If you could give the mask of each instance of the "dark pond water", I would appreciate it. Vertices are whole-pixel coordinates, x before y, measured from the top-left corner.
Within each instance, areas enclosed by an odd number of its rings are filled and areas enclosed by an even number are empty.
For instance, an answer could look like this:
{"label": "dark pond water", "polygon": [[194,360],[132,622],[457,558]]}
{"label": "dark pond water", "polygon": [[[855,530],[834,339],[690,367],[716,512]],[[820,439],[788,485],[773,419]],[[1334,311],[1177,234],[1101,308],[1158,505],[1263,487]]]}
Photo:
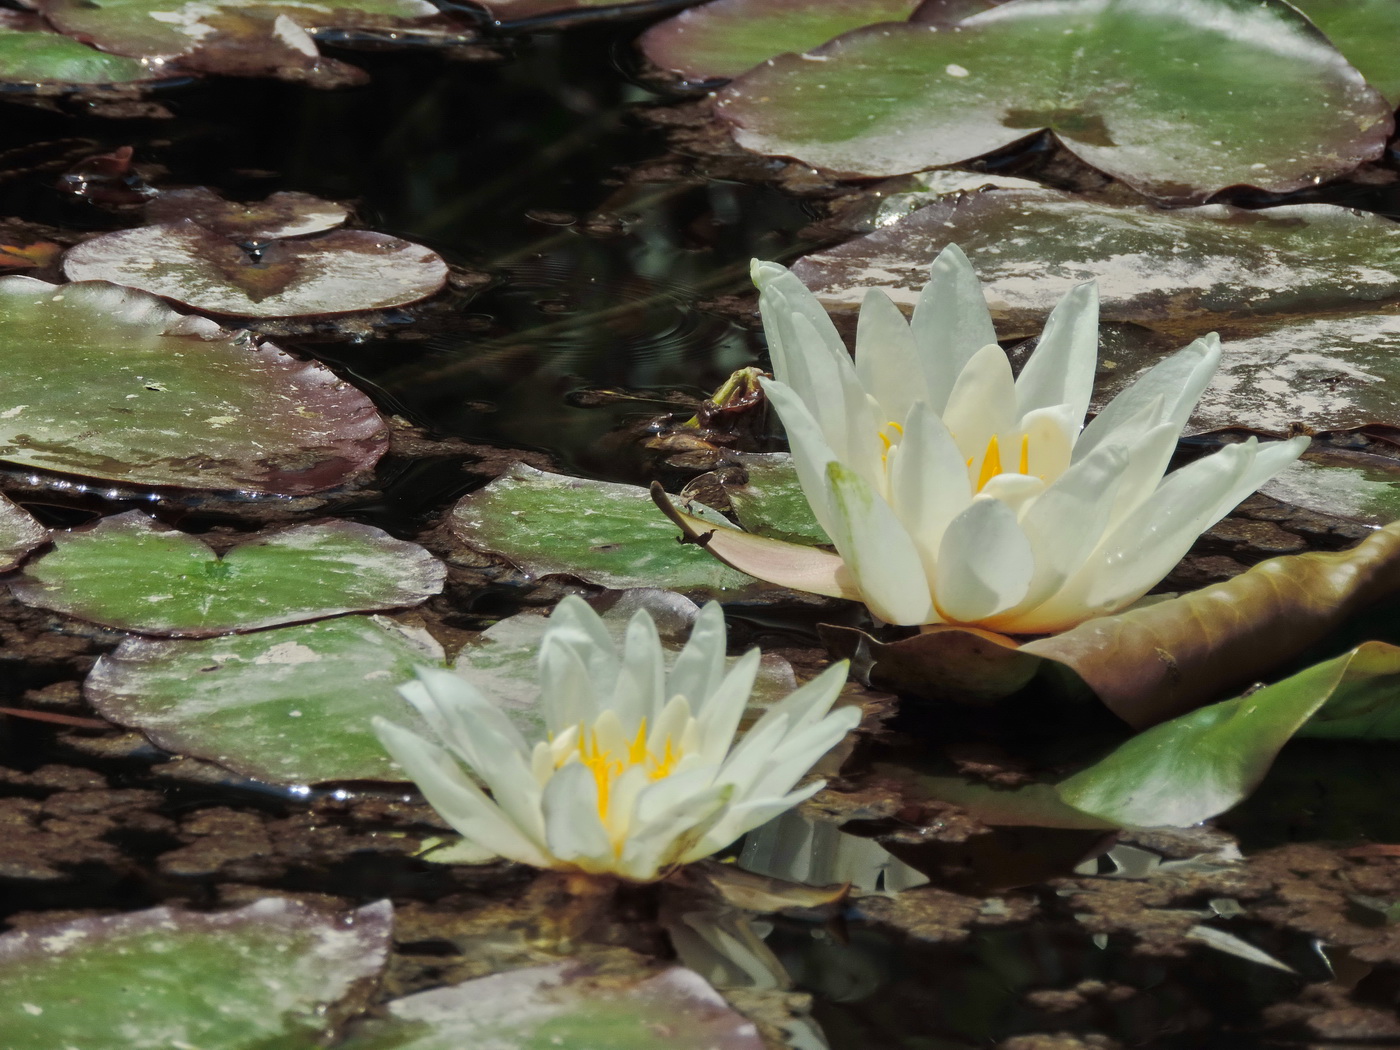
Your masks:
{"label": "dark pond water", "polygon": [[[381,406],[443,435],[514,448],[546,450],[567,470],[589,476],[636,481],[636,462],[607,438],[626,422],[658,415],[710,391],[736,367],[763,361],[755,334],[696,303],[744,289],[749,257],[789,257],[821,208],[768,185],[710,178],[693,158],[668,154],[667,138],[641,112],[671,98],[639,82],[630,48],[635,25],[582,27],[515,38],[497,62],[449,62],[431,53],[353,53],[373,79],[366,87],[323,93],[266,81],[215,81],[176,90],[163,97],[175,120],[114,121],[10,106],[0,127],[0,212],[66,228],[98,228],[118,223],[111,214],[54,187],[65,156],[133,145],[139,163],[164,167],[164,184],[205,184],[242,200],[289,188],[353,202],[364,225],[425,243],[483,278],[470,289],[450,293],[445,310],[361,340],[305,340],[291,345],[324,359],[371,393]],[[958,945],[896,938],[854,917],[843,931],[784,919],[769,940],[800,988],[816,994],[815,1015],[832,1047],[944,1050],[989,1046],[1023,1032],[1068,1029],[1111,1033],[1121,1044],[1175,1050],[1233,1050],[1282,1044],[1252,1034],[1264,1007],[1327,975],[1306,937],[1265,936],[1268,949],[1296,966],[1296,977],[1219,954],[1192,961],[1144,959],[1129,952],[1122,937],[1100,946],[1050,894],[1038,924],[976,933]],[[1221,822],[1250,849],[1313,839],[1400,841],[1400,768],[1381,750],[1314,743],[1288,751],[1257,798]],[[454,467],[424,463],[391,477],[383,501],[355,508],[355,516],[406,534],[441,511],[467,485]],[[139,881],[117,879],[75,899],[11,898],[6,912],[49,906],[141,906],[161,895]],[[167,795],[169,812],[232,801],[285,816],[297,801],[224,788],[183,788]],[[1059,1012],[1025,1006],[1028,991],[1085,984],[1138,988],[1130,1003],[1106,993]],[[5,740],[7,763],[30,770],[44,762],[49,730],[21,724]],[[340,871],[330,891],[367,897],[405,875],[369,864]],[[1329,187],[1327,200],[1399,214],[1392,188]],[[811,638],[810,624],[760,611],[748,614],[753,632]],[[121,784],[150,785],[124,760],[97,764]],[[126,839],[134,854],[152,855],[169,842],[156,833]]]}

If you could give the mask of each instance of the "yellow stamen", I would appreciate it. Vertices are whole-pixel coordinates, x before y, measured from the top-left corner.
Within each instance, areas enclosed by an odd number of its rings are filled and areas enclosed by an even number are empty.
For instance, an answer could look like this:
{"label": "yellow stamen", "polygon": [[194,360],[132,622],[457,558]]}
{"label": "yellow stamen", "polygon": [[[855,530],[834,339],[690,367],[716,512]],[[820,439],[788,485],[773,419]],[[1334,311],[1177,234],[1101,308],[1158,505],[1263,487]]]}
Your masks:
{"label": "yellow stamen", "polygon": [[1019,466],[1019,473],[1024,474],[1029,474],[1029,434],[1023,434],[1021,440],[1021,444]]}
{"label": "yellow stamen", "polygon": [[671,775],[682,755],[678,753],[670,736],[665,739],[662,752],[659,756],[649,748],[647,720],[643,718],[634,739],[627,743],[626,750],[615,757],[613,753],[601,747],[597,730],[580,722],[576,750],[557,757],[555,766],[560,769],[569,761],[575,758],[592,773],[597,787],[599,816],[606,821],[612,785],[626,770],[640,766],[645,769],[650,780],[657,781]]}
{"label": "yellow stamen", "polygon": [[992,477],[1002,473],[1002,467],[997,436],[993,434],[989,441],[982,463],[977,484],[977,490],[980,491]]}
{"label": "yellow stamen", "polygon": [[647,725],[646,718],[642,717],[637,735],[629,747],[628,758],[628,763],[634,765],[643,763],[648,758],[647,739]]}
{"label": "yellow stamen", "polygon": [[885,432],[892,428],[901,438],[904,433],[904,429],[901,424],[895,421],[887,421],[885,425],[881,428],[878,435],[884,447],[882,453],[882,460],[887,460],[889,452],[893,444],[893,439]]}

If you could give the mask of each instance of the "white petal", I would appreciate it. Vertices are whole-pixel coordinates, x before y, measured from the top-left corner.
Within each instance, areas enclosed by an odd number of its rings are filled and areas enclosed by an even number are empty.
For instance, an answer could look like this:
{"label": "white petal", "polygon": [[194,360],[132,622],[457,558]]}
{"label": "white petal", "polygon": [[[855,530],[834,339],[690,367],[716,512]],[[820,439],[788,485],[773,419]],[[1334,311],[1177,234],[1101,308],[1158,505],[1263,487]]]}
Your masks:
{"label": "white petal", "polygon": [[783,384],[773,381],[759,381],[766,396],[780,417],[787,435],[795,469],[804,494],[819,524],[830,536],[833,513],[826,481],[827,466],[837,458],[827,443],[819,425],[794,391]]}
{"label": "white petal", "polygon": [[948,522],[968,504],[972,495],[965,459],[941,420],[924,401],[914,403],[904,422],[904,432],[897,447],[892,450],[889,469],[890,501],[892,508],[911,536],[924,564],[926,578],[931,580],[939,544]]}
{"label": "white petal", "polygon": [[680,863],[689,863],[707,856],[729,845],[742,835],[791,809],[820,791],[827,783],[823,780],[817,780],[780,798],[770,799],[756,799],[726,808],[722,818],[696,845],[680,858]]}
{"label": "white petal", "polygon": [[1075,287],[1061,299],[1052,312],[1039,341],[1016,381],[1018,412],[1023,417],[1034,410],[1062,405],[1068,406],[1070,416],[1082,422],[1090,400],[1097,363],[1099,303],[1097,284],[1090,282]]}
{"label": "white petal", "polygon": [[1004,473],[989,478],[979,494],[984,498],[996,500],[1018,515],[1025,504],[1039,496],[1046,488],[1046,482],[1037,477],[1015,473]]}
{"label": "white petal", "polygon": [[718,602],[710,601],[701,608],[694,621],[686,643],[673,665],[666,682],[665,693],[667,697],[681,695],[686,697],[697,714],[703,710],[710,696],[718,687],[723,678],[727,639],[723,610]]}
{"label": "white petal", "polygon": [[[1070,464],[1083,420],[1082,412],[1077,413],[1068,405],[1059,405],[1032,411],[1021,419],[1020,425],[1026,441],[1027,461],[1027,472],[1051,484],[1063,474]],[[1003,463],[1018,461],[1021,451],[1012,438],[1003,452]]]}
{"label": "white petal", "polygon": [[586,871],[597,873],[612,870],[615,858],[613,845],[599,815],[598,787],[592,771],[578,763],[569,763],[557,771],[546,786],[542,802],[546,831],[546,839],[550,853],[561,861],[574,864]]}
{"label": "white petal", "polygon": [[1029,541],[1017,522],[1014,512],[996,500],[978,498],[950,523],[940,548],[935,580],[934,597],[939,614],[946,622],[975,623],[1017,605],[1028,592],[1034,569],[1034,558]]}
{"label": "white petal", "polygon": [[760,665],[761,654],[758,649],[751,649],[741,656],[698,715],[701,736],[699,750],[705,761],[716,764],[723,760],[733,741],[737,728],[750,699],[756,675]]}
{"label": "white petal", "polygon": [[1014,382],[1009,361],[999,346],[992,342],[972,356],[954,384],[945,409],[941,414],[944,423],[956,442],[965,459],[972,458],[971,470],[978,471],[991,437],[1011,431],[1017,420]]}
{"label": "white petal", "polygon": [[1085,428],[1076,447],[1076,458],[1085,455],[1107,439],[1113,431],[1159,397],[1163,399],[1160,418],[1153,420],[1153,425],[1171,422],[1178,434],[1219,365],[1221,351],[1218,337],[1213,333],[1196,341],[1155,365],[1115,397]]}
{"label": "white petal", "polygon": [[[769,328],[769,314],[776,313],[786,318],[796,314],[805,317],[814,334],[828,352],[846,354],[845,346],[824,308],[806,286],[786,268],[776,263],[754,260],[751,264],[751,278],[760,291],[761,297],[782,307],[778,311],[763,310],[765,329]],[[787,346],[788,353],[816,349]],[[787,378],[778,373],[777,378],[788,383]]]}
{"label": "white petal", "polygon": [[854,707],[845,707],[834,711],[821,721],[789,735],[776,751],[769,766],[751,786],[744,800],[779,795],[791,789],[793,785],[809,772],[817,762],[860,723],[861,709]]}
{"label": "white petal", "polygon": [[849,671],[849,661],[842,660],[834,663],[819,674],[767,709],[745,736],[746,741],[750,735],[766,731],[770,723],[781,722],[785,728],[779,740],[795,731],[817,723],[827,715],[845,684]]}
{"label": "white petal", "polygon": [[884,418],[876,421],[878,425],[890,421],[903,421],[915,400],[927,401],[928,393],[919,363],[911,330],[902,313],[883,290],[873,288],[867,291],[859,316],[854,364],[857,376],[865,392],[875,399]]}
{"label": "white petal", "polygon": [[458,832],[478,845],[508,858],[543,868],[552,867],[552,860],[547,854],[467,777],[446,752],[403,727],[377,716],[372,719],[372,728],[390,754],[416,784],[430,805]]}
{"label": "white petal", "polygon": [[653,754],[661,755],[665,750],[667,740],[671,741],[673,754],[681,751],[681,743],[688,726],[693,720],[689,702],[683,697],[678,695],[672,698],[665,706],[649,728],[646,746]]}
{"label": "white petal", "polygon": [[626,629],[622,662],[611,707],[630,733],[644,718],[655,718],[665,700],[665,672],[661,642],[655,623],[645,610],[639,609],[630,619]]}
{"label": "white petal", "polygon": [[593,721],[601,707],[602,701],[585,658],[576,647],[547,639],[542,642],[538,657],[538,675],[540,683],[540,705],[547,731],[557,734],[572,726]]}
{"label": "white petal", "polygon": [[662,813],[656,814],[651,822],[639,825],[625,841],[616,868],[619,875],[640,881],[653,881],[666,870],[680,862],[724,814],[732,789],[721,785],[688,794]]}
{"label": "white petal", "polygon": [[867,482],[840,463],[832,461],[826,469],[833,512],[831,537],[852,575],[856,578],[866,604],[875,615],[893,624],[920,624],[928,621],[933,609],[921,560],[909,534],[882,498],[874,492]]}
{"label": "white petal", "polygon": [[930,279],[922,291],[911,321],[911,328],[926,381],[930,406],[935,413],[943,414],[956,380],[972,356],[985,346],[998,341],[981,285],[964,253],[955,245],[949,244],[932,264]]}

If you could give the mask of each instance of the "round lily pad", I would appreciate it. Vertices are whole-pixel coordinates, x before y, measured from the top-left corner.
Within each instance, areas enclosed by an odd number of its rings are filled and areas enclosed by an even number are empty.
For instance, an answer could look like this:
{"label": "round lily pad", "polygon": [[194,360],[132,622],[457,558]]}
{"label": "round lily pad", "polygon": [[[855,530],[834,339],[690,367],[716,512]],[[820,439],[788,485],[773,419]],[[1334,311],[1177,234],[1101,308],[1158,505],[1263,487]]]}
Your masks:
{"label": "round lily pad", "polygon": [[78,528],[53,534],[54,550],[31,564],[11,588],[21,601],[117,628],[153,634],[199,637],[314,619],[345,613],[417,605],[442,588],[446,567],[424,549],[366,525],[339,520],[263,533],[219,556],[197,537],[161,526],[136,510]]}
{"label": "round lily pad", "polygon": [[1390,458],[1357,451],[1321,448],[1312,450],[1261,487],[1263,494],[1293,505],[1380,527],[1400,519],[1400,462]]}
{"label": "round lily pad", "polygon": [[[518,463],[504,475],[463,498],[452,510],[451,527],[457,536],[472,547],[501,556],[531,576],[565,574],[606,588],[664,587],[682,591],[732,592],[758,586],[752,578],[725,566],[694,545],[678,544],[675,527],[657,511],[646,489],[543,472]],[[719,527],[733,526],[705,507]]]}
{"label": "round lily pad", "polygon": [[50,85],[57,84],[90,85],[125,84],[157,79],[151,69],[136,59],[104,53],[74,39],[55,33],[34,16],[10,10],[0,10],[0,83]]}
{"label": "round lily pad", "polygon": [[208,187],[193,187],[162,192],[145,207],[147,221],[155,224],[172,223],[187,219],[226,238],[242,242],[255,242],[319,233],[341,226],[349,216],[345,206],[305,193],[293,191],[278,191],[260,202],[243,204],[226,200]]}
{"label": "round lily pad", "polygon": [[733,77],[774,56],[786,52],[802,53],[816,47],[849,30],[875,23],[906,20],[919,4],[919,0],[716,0],[688,9],[646,31],[638,42],[644,54],[656,66],[676,72],[689,81]]}
{"label": "round lily pad", "polygon": [[984,284],[989,307],[1005,335],[1037,333],[1053,306],[1077,283],[1097,280],[1103,320],[1143,324],[1180,334],[1200,334],[1221,327],[1220,314],[1298,313],[1400,299],[1400,226],[1377,215],[1325,204],[1290,205],[1254,211],[1221,205],[1174,209],[1103,203],[1051,190],[991,190],[943,198],[886,227],[799,260],[792,269],[832,312],[855,312],[869,287],[883,287],[906,311],[913,308],[933,258],[950,242],[965,250]]}
{"label": "round lily pad", "polygon": [[719,94],[719,109],[742,146],[760,153],[789,156],[837,174],[882,177],[950,164],[995,151],[1048,128],[1078,157],[1147,194],[1178,202],[1196,201],[1238,184],[1282,193],[1336,177],[1381,154],[1392,125],[1390,106],[1305,17],[1282,0],[1211,0],[1207,19],[1198,6],[1097,0],[1014,0],[952,25],[890,23],[858,29],[804,55],[785,54],[743,75]]}
{"label": "round lily pad", "polygon": [[331,489],[374,464],[387,446],[386,425],[366,396],[317,362],[296,360],[270,344],[255,345],[247,335],[229,334],[207,319],[183,316],[147,294],[99,281],[56,286],[24,276],[0,277],[0,461],[133,484],[298,495]]}
{"label": "round lily pad", "polygon": [[349,780],[403,780],[369,725],[376,714],[420,730],[420,716],[398,695],[397,687],[413,678],[416,666],[443,666],[444,652],[431,636],[383,617],[351,616],[253,633],[190,641],[131,638],[98,660],[83,686],[86,697],[106,719],[139,729],[166,751],[213,760],[236,773],[269,783],[302,784]]}
{"label": "round lily pad", "polygon": [[398,238],[362,230],[337,230],[313,238],[274,241],[254,253],[189,219],[102,235],[76,246],[65,255],[64,272],[72,281],[106,280],[136,288],[214,314],[253,317],[285,317],[332,314],[400,306],[434,295],[446,284],[447,264],[432,250]]}
{"label": "round lily pad", "polygon": [[361,908],[346,919],[288,899],[267,898],[231,912],[203,913],[162,908],[25,929],[0,936],[0,1026],[6,1050],[57,1050],[116,1047],[126,1050],[170,1050],[181,1047],[215,1050],[314,1050],[339,1028],[339,1019],[363,1006],[368,990],[384,965],[390,944],[392,909],[387,901]]}
{"label": "round lily pad", "polygon": [[1390,0],[1289,0],[1313,22],[1366,78],[1379,91],[1394,105],[1400,103],[1400,57],[1396,54],[1395,41],[1400,38],[1400,6]]}
{"label": "round lily pad", "polygon": [[47,541],[49,532],[26,511],[0,493],[0,572],[7,572],[15,567],[25,554]]}
{"label": "round lily pad", "polygon": [[644,978],[601,977],[577,963],[565,962],[510,971],[412,995],[389,1004],[389,1018],[369,1025],[342,1050],[445,1050],[549,1047],[564,1050],[700,1050],[761,1050],[766,1045],[754,1024],[733,1010],[701,976],[682,967],[668,967]]}

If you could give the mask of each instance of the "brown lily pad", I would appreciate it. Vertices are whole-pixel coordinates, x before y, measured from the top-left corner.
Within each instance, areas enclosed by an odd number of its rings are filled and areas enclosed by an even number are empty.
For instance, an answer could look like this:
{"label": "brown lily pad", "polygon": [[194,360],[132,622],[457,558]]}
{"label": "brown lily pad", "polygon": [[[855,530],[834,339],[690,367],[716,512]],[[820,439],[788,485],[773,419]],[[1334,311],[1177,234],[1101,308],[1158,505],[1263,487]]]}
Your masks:
{"label": "brown lily pad", "polygon": [[273,241],[254,255],[230,240],[189,220],[106,234],[83,243],[68,251],[63,268],[70,280],[107,280],[146,291],[209,313],[249,317],[290,317],[336,314],[406,305],[437,293],[446,283],[447,267],[441,257],[427,248],[392,236],[360,230],[339,230],[309,239]]}
{"label": "brown lily pad", "polygon": [[[1088,621],[1061,633],[1023,642],[978,631],[978,640],[941,637],[968,633],[967,629],[952,627],[885,644],[861,638],[874,660],[870,679],[886,688],[982,703],[994,698],[999,685],[1007,696],[1029,681],[1027,657],[1051,661],[1070,668],[1113,712],[1137,729],[1155,725],[1249,686],[1367,606],[1400,589],[1400,526],[1400,522],[1377,531],[1352,550],[1294,555],[1270,559],[1229,580],[1190,593]],[[953,659],[967,661],[965,669],[946,665]],[[855,643],[833,634],[839,648]]]}
{"label": "brown lily pad", "polygon": [[174,223],[186,219],[229,239],[242,242],[257,242],[324,232],[342,225],[350,214],[345,206],[305,193],[293,191],[278,191],[260,202],[246,204],[226,200],[207,186],[162,192],[145,207],[146,220],[153,224]]}

